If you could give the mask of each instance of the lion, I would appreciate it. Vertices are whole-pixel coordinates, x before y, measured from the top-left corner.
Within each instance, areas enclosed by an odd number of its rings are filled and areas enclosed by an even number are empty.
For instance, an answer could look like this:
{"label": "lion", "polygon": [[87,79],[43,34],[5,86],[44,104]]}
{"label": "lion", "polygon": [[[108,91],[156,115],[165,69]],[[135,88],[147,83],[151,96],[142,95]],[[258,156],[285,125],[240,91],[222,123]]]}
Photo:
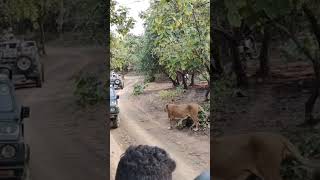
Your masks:
{"label": "lion", "polygon": [[199,105],[195,103],[190,103],[186,104],[178,104],[180,105],[174,104],[166,104],[165,107],[164,111],[168,113],[168,115],[170,126],[168,129],[172,129],[172,121],[177,120],[175,119],[180,119],[180,121],[181,121],[189,117],[193,120],[193,123],[191,127],[195,126],[197,127],[193,130],[197,131],[199,127],[199,121],[198,114],[199,110],[205,112],[203,108]]}
{"label": "lion", "polygon": [[215,180],[245,180],[252,175],[254,175],[264,180],[282,180],[280,173],[280,169],[282,161],[289,158],[292,158],[309,168],[314,168],[319,169],[319,163],[316,163],[304,158],[297,149],[288,139],[281,135],[273,133],[266,133],[263,132],[259,133],[255,133],[235,135],[215,138],[211,138],[211,158],[212,164],[211,168],[213,173],[211,177]]}

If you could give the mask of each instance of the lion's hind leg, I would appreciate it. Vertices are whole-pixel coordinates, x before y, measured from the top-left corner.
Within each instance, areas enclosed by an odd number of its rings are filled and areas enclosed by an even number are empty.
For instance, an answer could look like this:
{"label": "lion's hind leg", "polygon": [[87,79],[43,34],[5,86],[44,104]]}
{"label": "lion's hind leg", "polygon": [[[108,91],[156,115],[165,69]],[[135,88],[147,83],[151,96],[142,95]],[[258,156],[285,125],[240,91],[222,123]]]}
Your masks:
{"label": "lion's hind leg", "polygon": [[189,118],[189,116],[186,116],[186,117],[179,119],[177,123],[176,124],[175,128],[177,128],[177,127],[182,125],[183,121]]}
{"label": "lion's hind leg", "polygon": [[191,128],[195,126],[197,127],[193,130],[195,131],[198,131],[199,127],[199,120],[196,114],[196,116],[191,115],[190,117],[192,118],[193,122],[192,126],[191,127]]}

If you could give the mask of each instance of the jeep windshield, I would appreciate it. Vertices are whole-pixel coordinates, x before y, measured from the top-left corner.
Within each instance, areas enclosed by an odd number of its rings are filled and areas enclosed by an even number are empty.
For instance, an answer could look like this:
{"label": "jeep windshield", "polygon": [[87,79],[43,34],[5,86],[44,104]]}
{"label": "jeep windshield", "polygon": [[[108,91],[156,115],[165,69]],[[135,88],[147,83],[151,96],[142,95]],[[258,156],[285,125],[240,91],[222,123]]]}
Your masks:
{"label": "jeep windshield", "polygon": [[0,83],[0,112],[8,112],[13,111],[14,107],[13,99],[10,89],[9,85],[5,83]]}

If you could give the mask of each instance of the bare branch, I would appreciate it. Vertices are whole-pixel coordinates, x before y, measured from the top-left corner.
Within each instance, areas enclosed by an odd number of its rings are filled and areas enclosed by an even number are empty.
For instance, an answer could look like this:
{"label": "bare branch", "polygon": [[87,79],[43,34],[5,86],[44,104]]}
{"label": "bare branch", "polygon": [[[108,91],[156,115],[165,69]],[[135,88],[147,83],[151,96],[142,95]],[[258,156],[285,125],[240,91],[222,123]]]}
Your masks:
{"label": "bare branch", "polygon": [[299,49],[305,54],[307,58],[313,62],[315,62],[315,60],[312,56],[308,49],[303,45],[298,40],[294,34],[289,31],[286,27],[282,25],[277,22],[273,22],[274,25],[280,30],[287,34],[294,42],[298,48]]}
{"label": "bare branch", "polygon": [[235,41],[235,40],[232,34],[228,32],[222,28],[212,25],[211,31],[212,30],[214,32],[221,34],[226,38],[231,41]]}

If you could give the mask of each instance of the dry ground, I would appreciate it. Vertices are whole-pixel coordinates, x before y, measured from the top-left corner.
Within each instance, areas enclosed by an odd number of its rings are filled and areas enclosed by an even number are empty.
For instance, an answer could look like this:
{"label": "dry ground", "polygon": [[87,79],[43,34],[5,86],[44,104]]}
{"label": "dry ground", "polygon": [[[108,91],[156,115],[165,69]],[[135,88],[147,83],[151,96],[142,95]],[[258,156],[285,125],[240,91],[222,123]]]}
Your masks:
{"label": "dry ground", "polygon": [[30,106],[31,110],[31,117],[25,121],[26,128],[25,131],[26,141],[31,145],[31,158],[30,162],[31,176],[31,180],[72,180],[70,179],[85,180],[92,179],[99,180],[103,180],[107,179],[105,168],[107,168],[106,139],[104,126],[105,114],[105,108],[103,105],[90,109],[84,110],[77,107],[73,94],[74,76],[81,70],[93,70],[101,73],[105,71],[101,68],[105,59],[105,53],[103,49],[99,48],[75,48],[49,47],[47,50],[48,55],[42,58],[45,66],[45,83],[43,88],[32,88],[18,89],[17,94],[23,105]]}

